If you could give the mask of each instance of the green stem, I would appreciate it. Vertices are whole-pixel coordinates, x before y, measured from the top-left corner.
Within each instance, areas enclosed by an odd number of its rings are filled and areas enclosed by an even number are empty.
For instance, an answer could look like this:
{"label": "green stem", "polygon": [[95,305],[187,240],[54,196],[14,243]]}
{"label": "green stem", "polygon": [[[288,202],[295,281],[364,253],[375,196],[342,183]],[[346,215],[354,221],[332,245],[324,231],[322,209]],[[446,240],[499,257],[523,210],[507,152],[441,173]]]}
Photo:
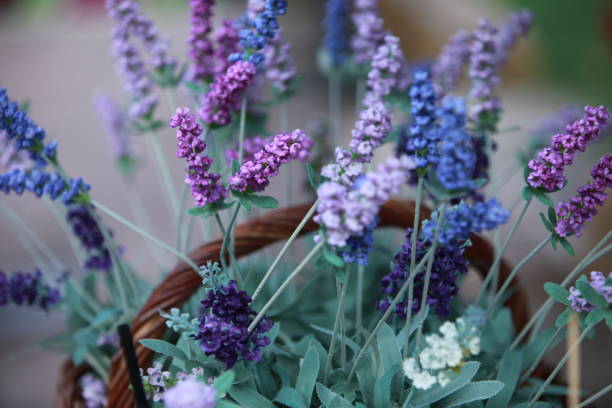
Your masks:
{"label": "green stem", "polygon": [[322,248],[324,244],[324,240],[320,240],[313,248],[304,258],[294,271],[290,274],[276,291],[270,298],[262,308],[248,328],[249,333],[256,327],[259,322],[263,317],[268,310],[289,284],[301,271],[308,263],[318,252]]}
{"label": "green stem", "polygon": [[184,240],[182,246],[183,249],[184,247],[184,253],[188,253],[191,244],[192,234],[193,229],[195,222],[195,217],[191,217],[189,221],[188,222],[187,228],[184,234]]}
{"label": "green stem", "polygon": [[357,272],[356,305],[356,313],[355,324],[358,335],[362,326],[363,312],[363,303],[364,269],[364,265],[359,264],[357,268]]}
{"label": "green stem", "polygon": [[606,394],[612,391],[612,382],[605,387],[601,390],[589,398],[579,404],[576,408],[582,408],[587,407],[592,403]]}
{"label": "green stem", "polygon": [[434,253],[430,248],[426,254],[413,271],[411,271],[409,276],[394,298],[389,306],[377,323],[374,329],[370,334],[355,359],[347,381],[350,382],[355,374],[358,364],[373,341],[375,336],[378,331],[386,321],[391,313],[393,312],[397,304],[403,297],[409,285],[414,279],[417,273],[419,273],[423,268],[425,263]]}
{"label": "green stem", "polygon": [[174,89],[176,88],[170,87],[166,87],[165,89],[165,93],[170,110],[170,115],[173,115],[175,112],[177,107],[175,99],[175,94]]}
{"label": "green stem", "polygon": [[[112,261],[112,267],[111,269],[113,278],[118,289],[122,313],[126,313],[126,311],[130,309],[130,300],[134,300],[134,295],[139,292],[132,289],[128,295],[128,288],[129,282],[127,278],[125,269],[124,269],[121,256],[118,251],[114,242],[110,237],[108,231],[101,225],[100,230],[109,249]],[[91,214],[96,218],[99,226],[101,224],[95,215]]]}
{"label": "green stem", "polygon": [[[429,258],[424,279],[423,291],[419,310],[424,310],[427,304],[427,299],[431,277],[431,273],[435,256],[435,252],[438,245],[438,237],[443,225],[445,213],[447,208],[447,204],[443,203],[439,212],[436,228],[434,232],[433,239],[431,246],[432,255]],[[423,324],[418,326],[416,337],[415,347],[419,349],[422,337]],[[411,313],[411,306],[409,303],[407,314]],[[408,343],[405,347],[408,348]]]}
{"label": "green stem", "polygon": [[84,358],[88,365],[90,365],[102,380],[106,383],[108,383],[109,365],[108,359],[101,355],[96,355],[88,350],[85,353]]}
{"label": "green stem", "polygon": [[64,231],[67,237],[72,249],[79,268],[82,268],[85,263],[85,259],[83,255],[82,251],[73,234],[69,226],[65,217],[60,214],[59,210],[56,206],[57,204],[51,200],[47,200],[50,210],[52,214],[60,226]]}
{"label": "green stem", "polygon": [[[340,329],[341,318],[344,313],[344,303],[345,297],[347,290],[350,273],[350,271],[347,267],[346,271],[347,275],[347,282],[342,285],[338,278],[336,278],[336,282],[339,287],[341,287],[339,294],[337,311],[336,313],[332,336],[331,338],[326,362],[324,378],[324,383],[327,383],[329,372],[331,368],[331,364],[332,360],[337,336]],[[344,347],[344,340],[342,340],[343,343],[341,347]],[[344,339],[344,336],[341,337]]]}
{"label": "green stem", "polygon": [[[491,266],[487,274],[487,275],[483,281],[477,297],[474,303],[476,305],[480,304],[480,300],[481,301],[489,282],[493,279],[493,275],[492,271],[497,269],[510,242],[518,226],[522,220],[529,206],[533,199],[532,196],[524,205],[521,212],[512,225],[510,230],[500,250],[496,254],[494,261]],[[492,291],[494,291],[498,288],[492,288]]]}
{"label": "green stem", "polygon": [[185,255],[177,251],[169,245],[154,237],[115,212],[97,201],[92,199],[91,203],[97,208],[111,217],[120,222],[129,228],[148,239],[171,254],[172,254],[185,262],[196,271],[198,271],[197,265]]}
{"label": "green stem", "polygon": [[330,119],[332,126],[332,137],[333,145],[341,145],[341,139],[342,117],[341,119],[342,111],[342,101],[341,80],[339,75],[333,72],[328,79],[328,104]]}
{"label": "green stem", "polygon": [[276,267],[293,242],[297,238],[304,227],[312,216],[316,210],[318,203],[318,199],[311,207],[306,214],[297,227],[293,232],[287,241],[283,246],[277,256],[274,260],[262,279],[254,292],[252,297],[252,301],[254,302],[271,276]]}
{"label": "green stem", "polygon": [[541,386],[533,398],[529,402],[526,408],[531,408],[536,401],[541,397],[545,390],[555,377],[559,371],[564,365],[567,360],[576,347],[579,346],[582,341],[586,335],[592,328],[595,325],[588,325],[584,330],[579,337],[575,343],[570,347],[554,369]]}
{"label": "green stem", "polygon": [[[228,247],[228,244],[232,241],[231,237],[240,207],[240,203],[237,202],[229,224],[227,229],[227,233],[224,234],[221,248],[220,253],[220,257],[222,260],[222,265],[227,263],[224,263],[225,253]],[[233,278],[238,278],[237,273],[238,267],[232,261]],[[233,251],[232,247],[229,251]]]}
{"label": "green stem", "polygon": [[[171,213],[173,216],[179,213],[179,206],[174,189],[168,163],[163,153],[163,150],[155,132],[148,131],[147,134],[147,139],[151,145],[160,175],[163,188],[170,207]],[[174,219],[175,223],[176,219]]]}
{"label": "green stem", "polygon": [[177,251],[182,251],[186,248],[181,248],[182,236],[183,223],[184,215],[183,211],[184,205],[186,199],[188,187],[186,183],[183,188],[180,196],[179,207],[179,211],[176,216],[177,221],[176,242],[175,247]]}
{"label": "green stem", "polygon": [[[419,229],[420,210],[422,202],[424,178],[420,176],[418,176],[417,191],[415,201],[415,213],[413,223],[413,229],[411,239],[411,247],[410,270],[414,269],[416,262],[416,248],[418,239]],[[405,325],[408,336],[404,350],[404,360],[408,356],[410,332],[408,328],[411,322],[414,285],[414,281],[409,286],[408,293],[406,321]]]}
{"label": "green stem", "polygon": [[245,127],[246,123],[247,103],[247,98],[245,95],[242,100],[240,116],[239,135],[239,158],[238,163],[242,164],[244,152],[244,147]]}
{"label": "green stem", "polygon": [[493,299],[489,308],[488,307],[489,313],[495,308],[495,306],[514,279],[522,267],[537,254],[552,240],[553,234],[549,234],[546,238],[515,266],[510,274],[506,279]]}
{"label": "green stem", "polygon": [[[226,238],[227,234],[222,222],[221,218],[217,212],[215,216],[216,221],[225,242],[225,236]],[[221,249],[220,258],[221,264],[224,271],[227,270],[227,265],[225,259],[223,255],[224,250],[223,248]]]}
{"label": "green stem", "polygon": [[563,326],[558,327],[545,346],[539,354],[534,360],[530,367],[528,368],[519,381],[518,384],[521,384],[526,381],[539,365],[545,354],[555,341],[561,332],[562,332]]}
{"label": "green stem", "polygon": [[365,82],[362,78],[358,78],[356,82],[355,99],[355,118],[356,122],[358,120],[361,109],[362,104],[363,96],[365,92]]}

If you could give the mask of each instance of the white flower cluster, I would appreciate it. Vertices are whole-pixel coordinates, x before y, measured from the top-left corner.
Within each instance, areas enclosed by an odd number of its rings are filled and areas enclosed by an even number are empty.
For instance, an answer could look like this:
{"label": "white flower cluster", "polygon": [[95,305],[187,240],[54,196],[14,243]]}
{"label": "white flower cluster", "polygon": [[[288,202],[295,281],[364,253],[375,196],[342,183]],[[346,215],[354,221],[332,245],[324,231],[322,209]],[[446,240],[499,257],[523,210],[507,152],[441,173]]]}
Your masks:
{"label": "white flower cluster", "polygon": [[465,359],[480,353],[480,339],[478,327],[469,325],[465,318],[460,318],[453,322],[446,321],[439,329],[441,335],[431,334],[425,337],[426,347],[420,351],[417,358],[412,357],[405,360],[403,364],[403,370],[407,378],[411,380],[417,389],[426,390],[437,384],[443,387],[451,381],[453,372],[457,372],[463,364]]}
{"label": "white flower cluster", "polygon": [[162,364],[158,362],[154,362],[152,367],[147,369],[147,375],[144,375],[143,370],[140,369],[144,387],[148,397],[153,397],[154,401],[159,402],[162,400],[164,391],[187,379],[195,378],[204,374],[203,368],[196,368],[192,369],[191,373],[181,372],[176,373],[174,376],[168,371],[162,371]]}

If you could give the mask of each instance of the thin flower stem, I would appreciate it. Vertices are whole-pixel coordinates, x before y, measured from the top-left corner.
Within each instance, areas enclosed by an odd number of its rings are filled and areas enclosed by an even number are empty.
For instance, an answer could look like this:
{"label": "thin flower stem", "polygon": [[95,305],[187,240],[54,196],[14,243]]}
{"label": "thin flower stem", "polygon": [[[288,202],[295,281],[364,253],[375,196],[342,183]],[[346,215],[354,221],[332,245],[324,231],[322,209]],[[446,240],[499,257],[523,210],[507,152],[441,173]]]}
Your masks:
{"label": "thin flower stem", "polygon": [[578,347],[588,332],[595,326],[591,324],[585,328],[581,334],[578,339],[568,351],[565,354],[554,369],[541,386],[533,398],[531,398],[526,408],[531,408],[534,404],[541,396],[560,370],[564,365],[567,360],[576,347]]}
{"label": "thin flower stem", "polygon": [[332,137],[333,145],[341,145],[342,111],[342,100],[341,79],[339,74],[333,73],[328,78],[328,104],[330,120],[332,125]]}
{"label": "thin flower stem", "polygon": [[[478,295],[474,304],[476,305],[480,304],[482,298],[489,283],[493,277],[492,271],[495,271],[498,267],[509,244],[518,226],[522,220],[529,206],[533,199],[533,197],[526,201],[519,215],[515,220],[511,227],[505,240],[500,249],[496,254],[494,261],[491,266],[486,276],[481,285]],[[496,291],[497,288],[491,288],[492,291]]]}
{"label": "thin flower stem", "polygon": [[107,358],[100,354],[96,355],[87,349],[84,355],[84,359],[96,372],[100,378],[104,380],[108,378],[109,370],[108,368],[110,364]]}
{"label": "thin flower stem", "polygon": [[[422,193],[424,181],[423,176],[418,176],[417,191],[415,201],[415,213],[413,223],[413,230],[411,238],[411,247],[410,270],[414,269],[416,262],[416,248],[418,239],[419,229],[420,210],[422,202]],[[408,291],[407,310],[405,327],[409,337],[407,338],[403,356],[407,359],[409,347],[410,330],[409,332],[408,328],[411,322],[414,284],[414,280],[409,286]]]}
{"label": "thin flower stem", "polygon": [[[225,253],[230,243],[233,245],[232,232],[233,232],[238,213],[241,207],[240,203],[237,202],[229,224],[227,228],[227,232],[228,233],[224,234],[221,248],[220,253],[220,258],[223,260],[225,257]],[[232,263],[233,277],[234,279],[238,278],[238,267],[233,261]],[[232,251],[233,253],[233,247],[227,252]]]}
{"label": "thin flower stem", "polygon": [[133,300],[135,295],[137,292],[132,289],[128,295],[128,290],[129,282],[126,276],[126,272],[123,266],[122,260],[114,242],[111,238],[107,230],[102,226],[97,217],[92,214],[98,222],[102,234],[110,252],[112,261],[111,274],[118,289],[122,313],[125,313],[130,307],[130,300]]}
{"label": "thin flower stem", "polygon": [[513,269],[502,285],[492,301],[489,309],[489,314],[495,307],[495,306],[501,297],[508,288],[512,281],[516,276],[521,268],[530,260],[536,255],[552,240],[553,234],[549,234],[540,244],[530,251],[528,255],[521,260]]}
{"label": "thin flower stem", "polygon": [[260,282],[252,296],[253,303],[254,302],[271,276],[276,267],[293,242],[297,238],[304,227],[312,216],[316,210],[318,203],[317,199],[300,222],[287,241],[283,246]]}
{"label": "thin flower stem", "polygon": [[[168,202],[172,217],[179,213],[179,205],[176,197],[176,193],[173,186],[171,175],[167,160],[166,160],[160,143],[155,132],[148,131],[147,134],[147,139],[153,151],[159,172],[165,194]],[[176,218],[173,219],[176,223]]]}
{"label": "thin flower stem", "polygon": [[547,343],[543,349],[539,354],[533,361],[533,362],[523,375],[517,384],[521,384],[527,380],[539,365],[545,354],[548,350],[553,344],[562,331],[563,327],[558,327]]}
{"label": "thin flower stem", "polygon": [[50,210],[52,214],[66,235],[73,251],[78,267],[81,268],[85,263],[85,259],[81,249],[76,241],[65,217],[60,214],[59,210],[56,203],[50,200],[47,200]]}
{"label": "thin flower stem", "polygon": [[361,359],[373,341],[375,336],[378,331],[386,321],[395,308],[395,307],[403,297],[410,283],[423,268],[427,260],[432,257],[434,252],[430,248],[426,254],[413,271],[411,271],[409,276],[394,298],[389,306],[377,323],[375,327],[368,337],[355,359],[347,381],[350,382],[354,375]]}
{"label": "thin flower stem", "polygon": [[[328,376],[331,368],[331,364],[332,360],[337,336],[340,329],[341,318],[344,313],[344,303],[345,297],[347,290],[350,273],[350,271],[347,267],[346,272],[347,276],[347,280],[345,284],[341,284],[341,283],[337,277],[336,280],[337,286],[341,288],[339,292],[337,312],[336,313],[332,336],[330,342],[326,363],[324,374],[324,383],[327,383]],[[342,340],[343,344],[340,346],[344,348],[344,340]]]}
{"label": "thin flower stem", "polygon": [[355,120],[356,122],[359,118],[359,112],[360,114],[362,104],[363,96],[365,92],[365,81],[361,78],[357,79],[356,83],[355,94],[355,104],[354,108],[355,112]]}
{"label": "thin flower stem", "polygon": [[187,228],[184,234],[184,240],[182,245],[182,249],[183,247],[185,252],[182,253],[187,253],[188,249],[191,245],[192,233],[195,222],[195,217],[191,217],[189,221],[188,222]]}
{"label": "thin flower stem", "polygon": [[181,248],[182,234],[184,214],[183,213],[184,204],[186,199],[188,187],[186,183],[183,188],[180,196],[179,207],[179,211],[176,217],[177,220],[176,243],[175,247],[178,252],[185,250],[184,248]]}
{"label": "thin flower stem", "polygon": [[170,110],[170,115],[173,115],[175,112],[177,107],[175,99],[175,88],[171,87],[166,87],[165,89],[165,93],[166,97]]}
{"label": "thin flower stem", "polygon": [[592,403],[606,394],[612,391],[612,382],[592,396],[581,403],[575,408],[582,408],[587,407]]}
{"label": "thin flower stem", "polygon": [[247,99],[246,94],[242,100],[240,115],[239,136],[239,159],[238,161],[241,165],[243,160],[244,154],[244,145],[245,129],[246,123],[247,103]]}
{"label": "thin flower stem", "polygon": [[[222,221],[221,218],[217,212],[215,215],[216,222],[223,237],[224,241],[227,234]],[[227,270],[227,264],[223,255],[223,250],[222,248],[220,255],[220,259],[222,267],[224,271]]]}
{"label": "thin flower stem", "polygon": [[134,231],[148,239],[185,262],[196,271],[198,271],[197,265],[185,255],[177,251],[169,245],[161,241],[115,212],[102,204],[93,199],[92,199],[91,203],[97,208]]}
{"label": "thin flower stem", "polygon": [[[447,204],[443,203],[440,209],[436,227],[431,246],[432,255],[429,258],[424,279],[423,291],[419,310],[424,310],[427,304],[427,300],[432,269],[435,258],[435,252],[438,245],[438,237],[441,230],[447,208]],[[415,346],[418,350],[422,339],[423,324],[420,324],[417,330]],[[411,306],[409,304],[407,314],[412,313]],[[408,343],[406,347],[408,349]]]}
{"label": "thin flower stem", "polygon": [[304,258],[294,271],[290,274],[276,291],[270,298],[262,308],[248,328],[249,334],[254,329],[265,314],[275,301],[279,297],[289,284],[301,271],[310,261],[318,252],[324,245],[324,241],[322,238]]}
{"label": "thin flower stem", "polygon": [[363,316],[363,301],[364,279],[364,265],[359,264],[357,267],[357,271],[356,304],[356,315],[355,322],[356,330],[357,334],[361,333],[362,322]]}

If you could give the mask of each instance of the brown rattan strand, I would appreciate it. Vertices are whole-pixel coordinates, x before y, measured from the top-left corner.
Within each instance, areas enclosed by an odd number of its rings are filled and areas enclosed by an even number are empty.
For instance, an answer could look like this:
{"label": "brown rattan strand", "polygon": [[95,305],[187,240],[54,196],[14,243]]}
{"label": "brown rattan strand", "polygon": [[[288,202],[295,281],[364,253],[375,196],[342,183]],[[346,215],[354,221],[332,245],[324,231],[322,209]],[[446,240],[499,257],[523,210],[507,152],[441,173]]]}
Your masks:
{"label": "brown rattan strand", "polygon": [[54,408],[86,408],[81,397],[81,391],[78,379],[89,370],[85,365],[75,366],[69,359],[61,366],[59,378],[56,388],[54,400]]}
{"label": "brown rattan strand", "polygon": [[[201,277],[184,262],[180,262],[160,285],[156,287],[143,308],[134,320],[132,328],[137,356],[140,367],[148,367],[154,352],[140,345],[139,340],[147,338],[160,338],[166,329],[164,320],[159,314],[160,309],[167,311],[173,307],[179,307],[197,290],[201,283]],[[301,205],[288,208],[275,210],[241,224],[236,228],[235,253],[237,257],[247,255],[275,242],[287,239],[308,211],[311,205]],[[130,408],[134,406],[128,374],[122,354],[118,352],[112,360],[109,381],[108,406],[112,408]],[[412,227],[414,214],[414,203],[395,200],[390,200],[381,207],[379,226],[394,226],[403,228]],[[466,250],[466,257],[482,276],[486,274],[493,260],[494,252],[490,244],[481,237],[476,235],[471,237],[473,245]],[[520,329],[527,323],[528,317],[525,294],[520,290],[516,290],[505,304],[512,310],[514,324]],[[220,238],[196,248],[189,256],[198,265],[208,261],[218,261],[221,244]],[[502,283],[509,274],[510,269],[504,261],[499,268]],[[319,227],[310,220],[301,233],[314,232]],[[424,218],[428,217],[430,211],[424,207],[421,214]],[[516,280],[513,287],[518,287]]]}

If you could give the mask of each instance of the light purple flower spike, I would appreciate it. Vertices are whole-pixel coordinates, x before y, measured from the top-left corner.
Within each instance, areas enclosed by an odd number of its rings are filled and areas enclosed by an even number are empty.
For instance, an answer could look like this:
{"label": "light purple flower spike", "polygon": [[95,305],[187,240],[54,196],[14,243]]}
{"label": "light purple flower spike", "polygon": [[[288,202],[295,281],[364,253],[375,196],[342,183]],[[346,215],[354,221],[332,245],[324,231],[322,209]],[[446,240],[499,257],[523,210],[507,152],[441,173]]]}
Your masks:
{"label": "light purple flower spike", "polygon": [[213,45],[210,36],[212,29],[212,9],[214,5],[214,0],[189,0],[191,27],[188,40],[188,55],[192,62],[189,73],[189,79],[193,81],[199,81],[209,79],[213,73],[215,68],[212,56],[214,53]]}
{"label": "light purple flower spike", "polygon": [[351,45],[355,62],[359,64],[366,64],[370,62],[379,46],[383,43],[386,33],[384,27],[383,20],[380,15],[378,0],[356,0],[354,6],[354,10],[351,17],[355,28],[355,32],[351,39]]}

